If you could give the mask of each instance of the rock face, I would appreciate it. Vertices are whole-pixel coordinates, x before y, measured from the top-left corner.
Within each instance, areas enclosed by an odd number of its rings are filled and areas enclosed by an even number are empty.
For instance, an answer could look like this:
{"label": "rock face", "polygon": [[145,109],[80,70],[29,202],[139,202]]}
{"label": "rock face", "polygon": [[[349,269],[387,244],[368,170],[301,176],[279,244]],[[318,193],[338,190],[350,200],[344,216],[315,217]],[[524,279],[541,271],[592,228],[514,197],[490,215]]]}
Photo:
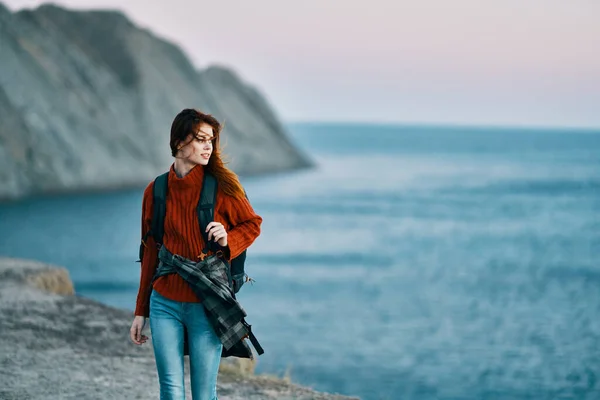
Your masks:
{"label": "rock face", "polygon": [[241,174],[257,174],[309,166],[310,162],[290,143],[280,122],[261,94],[253,87],[245,83],[231,70],[215,65],[199,72],[178,47],[132,24],[122,13],[115,11],[71,11],[52,5],[44,5],[34,10],[24,10],[12,13],[0,2],[0,198],[14,198],[35,193],[145,185],[159,173],[166,170],[172,161],[169,146],[170,124],[177,113],[185,108],[193,107],[212,114],[225,124],[222,143],[230,160],[229,167]]}
{"label": "rock face", "polygon": [[[159,397],[159,387],[151,341],[139,347],[129,341],[128,334],[133,317],[131,312],[111,307],[73,294],[73,287],[65,269],[31,261],[6,258],[0,258],[0,399],[155,399]],[[222,359],[218,380],[218,395],[221,400],[284,399],[304,399],[343,400],[347,397],[317,392],[291,383],[285,379],[251,374],[252,368],[235,366],[237,361],[250,361],[233,358]],[[189,378],[189,359],[185,356],[187,398],[191,398]],[[146,333],[151,339],[151,333],[147,327]]]}

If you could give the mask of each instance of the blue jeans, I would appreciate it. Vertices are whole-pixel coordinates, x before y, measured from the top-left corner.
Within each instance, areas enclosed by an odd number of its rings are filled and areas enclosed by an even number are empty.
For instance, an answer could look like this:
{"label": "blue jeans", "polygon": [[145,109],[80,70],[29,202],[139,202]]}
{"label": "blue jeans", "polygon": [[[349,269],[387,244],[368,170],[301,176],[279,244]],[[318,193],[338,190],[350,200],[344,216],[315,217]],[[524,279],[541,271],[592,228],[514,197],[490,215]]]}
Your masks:
{"label": "blue jeans", "polygon": [[187,329],[189,353],[191,390],[193,400],[218,400],[216,385],[222,350],[223,346],[207,318],[204,307],[202,303],[172,301],[153,290],[150,297],[150,327],[160,386],[160,400],[185,400],[184,375],[184,325]]}

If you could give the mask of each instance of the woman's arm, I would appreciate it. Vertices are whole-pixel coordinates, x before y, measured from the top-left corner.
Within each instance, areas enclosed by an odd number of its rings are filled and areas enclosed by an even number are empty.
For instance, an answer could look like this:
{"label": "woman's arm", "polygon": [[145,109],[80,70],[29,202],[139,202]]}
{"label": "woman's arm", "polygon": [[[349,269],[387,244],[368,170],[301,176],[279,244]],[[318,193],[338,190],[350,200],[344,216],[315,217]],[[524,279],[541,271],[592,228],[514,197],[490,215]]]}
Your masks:
{"label": "woman's arm", "polygon": [[[142,259],[141,260],[141,269],[140,284],[136,301],[135,314],[133,315],[140,316],[149,317],[149,302],[151,291],[151,282],[158,265],[158,250],[153,237],[149,235],[146,241]],[[142,219],[141,224],[142,234],[142,238],[150,231],[151,227],[153,200],[153,181],[147,187],[144,192],[142,204]]]}
{"label": "woman's arm", "polygon": [[226,257],[230,261],[238,256],[251,245],[260,234],[261,228],[262,218],[256,214],[247,198],[239,199],[223,194],[223,213],[230,226],[227,235]]}

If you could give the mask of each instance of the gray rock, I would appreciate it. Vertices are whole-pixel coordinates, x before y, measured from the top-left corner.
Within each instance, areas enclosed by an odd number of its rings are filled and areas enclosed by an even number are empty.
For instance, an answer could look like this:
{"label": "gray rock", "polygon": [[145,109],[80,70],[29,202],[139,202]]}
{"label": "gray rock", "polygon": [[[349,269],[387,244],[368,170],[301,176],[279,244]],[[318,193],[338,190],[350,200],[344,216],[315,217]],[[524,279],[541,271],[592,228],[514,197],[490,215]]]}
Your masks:
{"label": "gray rock", "polygon": [[180,48],[136,26],[118,11],[70,11],[54,5],[44,5],[32,10],[23,10],[12,13],[0,3],[0,198],[13,198],[45,192],[100,189],[145,185],[173,162],[168,145],[170,125],[176,114],[184,108],[193,107],[212,114],[225,124],[222,142],[226,142],[225,153],[230,156],[230,168],[242,175],[258,174],[310,166],[310,161],[291,144],[281,123],[258,90],[240,79],[232,70],[217,65],[198,72]]}
{"label": "gray rock", "polygon": [[[147,399],[159,397],[158,381],[149,328],[146,333],[151,340],[140,347],[129,341],[128,333],[133,317],[131,312],[107,306],[75,294],[66,269],[27,260],[0,258],[0,399]],[[235,368],[235,359],[222,359],[218,380],[218,391],[220,400],[277,399],[306,399],[343,400],[349,397],[317,392],[291,383],[287,379],[244,372],[243,368]],[[191,399],[189,379],[189,359],[185,357],[187,397]]]}

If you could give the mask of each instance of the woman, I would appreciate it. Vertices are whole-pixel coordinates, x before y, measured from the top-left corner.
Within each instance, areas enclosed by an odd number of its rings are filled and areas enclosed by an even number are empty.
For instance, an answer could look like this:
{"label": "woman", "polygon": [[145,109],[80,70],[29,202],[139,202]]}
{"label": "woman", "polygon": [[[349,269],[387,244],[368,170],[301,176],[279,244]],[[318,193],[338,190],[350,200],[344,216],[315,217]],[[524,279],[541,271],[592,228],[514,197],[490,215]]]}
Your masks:
{"label": "woman", "polygon": [[[223,126],[212,116],[193,109],[185,109],[176,116],[171,127],[170,147],[175,160],[168,173],[168,189],[164,227],[163,246],[172,253],[190,260],[204,259],[203,251],[206,247],[201,233],[196,209],[200,196],[204,174],[208,172],[217,178],[218,188],[214,211],[214,221],[207,226],[208,239],[219,244],[225,258],[229,262],[249,247],[259,235],[262,218],[256,214],[247,199],[236,174],[224,166],[219,149],[219,137]],[[141,333],[149,317],[152,339],[159,379],[161,399],[184,399],[184,328],[187,332],[192,398],[196,400],[217,400],[216,384],[219,365],[223,346],[207,318],[202,301],[180,275],[175,273],[159,277],[152,283],[158,264],[158,250],[153,238],[149,235],[141,262],[141,276],[134,317],[130,332],[131,340],[139,346],[147,341],[147,337]],[[152,215],[153,185],[152,181],[144,191],[142,209],[142,236],[150,231]]]}

